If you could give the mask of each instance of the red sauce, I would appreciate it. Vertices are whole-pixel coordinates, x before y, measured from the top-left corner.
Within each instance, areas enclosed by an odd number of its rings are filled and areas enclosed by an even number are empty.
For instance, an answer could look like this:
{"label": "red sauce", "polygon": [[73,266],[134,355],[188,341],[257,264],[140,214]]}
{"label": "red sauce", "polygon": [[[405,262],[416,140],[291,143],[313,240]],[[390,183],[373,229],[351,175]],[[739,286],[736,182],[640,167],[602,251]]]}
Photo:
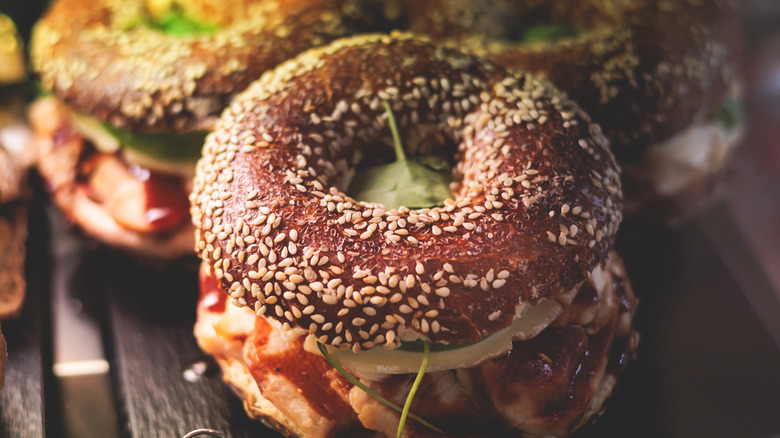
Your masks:
{"label": "red sauce", "polygon": [[189,218],[189,207],[188,195],[184,188],[180,177],[165,175],[153,172],[149,172],[148,178],[144,179],[144,185],[146,200],[145,218],[155,230],[163,230],[173,228]]}
{"label": "red sauce", "polygon": [[213,276],[201,273],[199,280],[200,295],[199,306],[207,311],[214,313],[221,313],[225,312],[226,294],[219,289],[218,282]]}
{"label": "red sauce", "polygon": [[355,412],[345,399],[351,386],[324,358],[304,351],[302,340],[298,339],[286,350],[269,354],[264,351],[264,345],[272,327],[262,318],[258,318],[258,328],[245,345],[246,359],[251,373],[262,391],[268,391],[265,386],[268,376],[275,375],[282,376],[298,388],[299,393],[308,401],[309,406],[321,416],[334,420],[339,419],[346,423],[353,423],[356,419]]}

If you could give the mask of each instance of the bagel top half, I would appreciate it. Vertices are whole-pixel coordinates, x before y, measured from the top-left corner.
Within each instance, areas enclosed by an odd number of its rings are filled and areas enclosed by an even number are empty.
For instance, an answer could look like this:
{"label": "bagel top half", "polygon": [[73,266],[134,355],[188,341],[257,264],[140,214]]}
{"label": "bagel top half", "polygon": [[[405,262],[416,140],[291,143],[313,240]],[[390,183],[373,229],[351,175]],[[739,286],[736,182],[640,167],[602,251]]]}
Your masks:
{"label": "bagel top half", "polygon": [[694,1],[684,0],[554,0],[546,1],[468,0],[425,1],[401,0],[408,10],[410,30],[431,36],[436,41],[447,41],[504,65],[542,74],[584,108],[603,129],[618,157],[638,154],[642,150],[665,141],[693,125],[704,121],[729,98],[734,100],[734,87],[740,82],[743,38],[734,2],[727,0]]}
{"label": "bagel top half", "polygon": [[[306,0],[225,0],[59,0],[54,3],[35,27],[31,44],[32,64],[41,77],[44,88],[78,111],[129,131],[164,131],[185,132],[208,130],[234,93],[241,90],[266,70],[310,47],[320,45],[347,33],[351,26],[359,21],[366,8],[355,7],[361,0],[318,1]],[[195,25],[184,34],[167,33],[159,30],[159,18],[174,11],[182,14]]]}
{"label": "bagel top half", "polygon": [[[621,218],[621,194],[617,166],[599,129],[584,113],[548,83],[470,55],[395,34],[353,37],[304,53],[264,75],[233,101],[206,142],[190,197],[199,253],[224,290],[241,303],[286,326],[307,329],[320,343],[356,350],[378,347],[395,348],[404,340],[424,338],[439,343],[475,342],[510,325],[526,306],[570,291],[606,260]],[[432,208],[414,209],[357,201],[344,192],[355,169],[390,150],[385,101],[400,124],[402,142],[408,156],[448,152],[454,164],[451,186],[453,197]]]}

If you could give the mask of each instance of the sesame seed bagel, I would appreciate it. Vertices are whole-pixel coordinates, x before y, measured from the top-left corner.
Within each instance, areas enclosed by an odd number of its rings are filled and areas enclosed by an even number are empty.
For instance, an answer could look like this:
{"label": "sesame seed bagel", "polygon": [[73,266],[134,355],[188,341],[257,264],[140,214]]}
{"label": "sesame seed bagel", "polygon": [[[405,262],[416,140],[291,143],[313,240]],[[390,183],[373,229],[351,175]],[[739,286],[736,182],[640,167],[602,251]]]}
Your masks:
{"label": "sesame seed bagel", "polygon": [[[595,0],[519,1],[499,0],[407,1],[410,30],[428,35],[437,40],[446,40],[507,66],[543,74],[585,109],[603,129],[618,156],[636,154],[636,150],[657,144],[701,121],[719,104],[737,78],[742,37],[733,2],[726,0],[702,1],[680,0],[629,0],[619,1]],[[575,35],[549,41],[518,41],[520,31],[541,22],[564,26]]]}
{"label": "sesame seed bagel", "polygon": [[214,32],[189,35],[169,35],[144,24],[152,13],[150,9],[156,2],[148,0],[60,0],[55,2],[36,26],[31,44],[32,62],[46,88],[67,104],[82,112],[128,130],[163,130],[180,132],[210,129],[217,116],[235,92],[240,91],[267,69],[310,47],[322,44],[349,32],[364,9],[356,6],[360,0],[313,1],[309,0],[240,0],[221,2],[203,0],[177,1],[177,5],[198,20],[216,28]]}
{"label": "sesame seed bagel", "polygon": [[[621,194],[617,166],[597,125],[551,85],[525,73],[512,71],[477,57],[398,34],[351,37],[302,54],[267,73],[234,100],[206,142],[190,196],[198,250],[223,288],[242,304],[286,325],[305,328],[324,344],[357,350],[377,346],[398,347],[401,340],[424,338],[441,344],[477,341],[508,326],[525,306],[572,289],[608,257],[621,216]],[[392,106],[408,156],[444,149],[447,142],[454,144],[453,197],[438,207],[421,209],[393,208],[353,199],[343,191],[362,156],[376,157],[388,150],[389,130],[382,100]],[[436,143],[425,138],[444,138]]]}

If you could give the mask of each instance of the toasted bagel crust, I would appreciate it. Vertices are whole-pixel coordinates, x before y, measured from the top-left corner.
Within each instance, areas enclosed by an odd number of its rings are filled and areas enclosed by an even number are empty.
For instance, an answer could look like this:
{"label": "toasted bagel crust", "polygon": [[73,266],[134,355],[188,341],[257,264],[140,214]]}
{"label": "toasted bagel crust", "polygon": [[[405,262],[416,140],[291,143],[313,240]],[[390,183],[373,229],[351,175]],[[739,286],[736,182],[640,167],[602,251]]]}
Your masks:
{"label": "toasted bagel crust", "polygon": [[31,45],[32,63],[42,80],[43,86],[65,102],[83,112],[128,130],[171,130],[180,132],[208,129],[234,93],[244,88],[266,70],[307,48],[325,43],[348,32],[351,19],[366,9],[355,6],[362,0],[336,0],[327,2],[319,0],[233,0],[219,4],[192,0],[191,14],[220,28],[212,33],[186,36],[168,35],[142,24],[149,16],[145,0],[58,0],[35,27]]}
{"label": "toasted bagel crust", "polygon": [[[578,108],[547,83],[475,57],[400,35],[369,35],[341,40],[321,49],[313,49],[267,73],[231,104],[206,142],[190,198],[200,254],[227,291],[241,303],[283,323],[308,329],[323,343],[352,349],[399,346],[399,340],[423,337],[435,342],[473,342],[510,325],[521,306],[570,290],[608,256],[621,215],[621,194],[616,164],[599,131]],[[361,155],[379,154],[385,148],[380,139],[390,136],[381,100],[391,103],[409,155],[441,146],[414,144],[414,134],[433,128],[458,145],[452,198],[443,207],[415,210],[356,201],[338,189]]]}

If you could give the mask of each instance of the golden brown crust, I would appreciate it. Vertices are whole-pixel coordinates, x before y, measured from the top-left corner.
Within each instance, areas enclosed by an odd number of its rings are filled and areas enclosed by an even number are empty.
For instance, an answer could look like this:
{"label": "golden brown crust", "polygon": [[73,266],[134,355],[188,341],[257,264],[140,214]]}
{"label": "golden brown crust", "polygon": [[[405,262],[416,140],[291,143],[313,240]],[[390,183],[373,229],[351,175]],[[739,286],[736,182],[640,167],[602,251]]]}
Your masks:
{"label": "golden brown crust", "polygon": [[0,12],[0,41],[3,41],[0,45],[0,84],[5,84],[18,82],[24,79],[26,75],[25,61],[23,54],[24,46],[19,36],[15,25],[10,17]]}
{"label": "golden brown crust", "polygon": [[[742,38],[733,2],[726,0],[704,1],[676,0],[669,1],[639,0],[608,1],[602,0],[559,0],[555,2],[491,0],[458,0],[445,2],[407,0],[406,5],[410,10],[410,26],[413,31],[431,35],[438,40],[456,39],[453,43],[505,65],[543,74],[585,109],[604,130],[619,156],[664,141],[702,118],[718,105],[730,86],[737,80]],[[580,35],[563,41],[522,44],[511,40],[514,33],[540,18],[548,23],[562,23],[578,30]]]}
{"label": "golden brown crust", "polygon": [[[519,305],[570,290],[607,257],[620,219],[621,199],[616,165],[599,130],[584,114],[548,84],[472,56],[412,39],[405,35],[372,35],[346,39],[308,52],[266,74],[233,102],[206,143],[191,197],[200,254],[233,297],[280,322],[310,330],[323,343],[356,349],[398,345],[402,338],[426,337],[435,342],[473,342],[510,325]],[[386,209],[381,205],[355,201],[337,189],[358,156],[380,153],[382,136],[389,137],[380,100],[390,101],[410,154],[417,150],[408,128],[437,130],[459,145],[455,172],[455,200],[445,201],[445,206],[422,210]]]}
{"label": "golden brown crust", "polygon": [[208,129],[234,93],[244,88],[264,71],[307,48],[325,43],[347,32],[365,8],[355,6],[362,0],[313,1],[309,0],[234,0],[215,9],[213,3],[193,1],[195,14],[203,14],[221,29],[213,33],[187,36],[167,35],[140,24],[149,16],[145,0],[58,0],[35,28],[31,44],[32,64],[40,75],[44,86],[65,102],[83,112],[129,130],[162,130],[187,131]]}

